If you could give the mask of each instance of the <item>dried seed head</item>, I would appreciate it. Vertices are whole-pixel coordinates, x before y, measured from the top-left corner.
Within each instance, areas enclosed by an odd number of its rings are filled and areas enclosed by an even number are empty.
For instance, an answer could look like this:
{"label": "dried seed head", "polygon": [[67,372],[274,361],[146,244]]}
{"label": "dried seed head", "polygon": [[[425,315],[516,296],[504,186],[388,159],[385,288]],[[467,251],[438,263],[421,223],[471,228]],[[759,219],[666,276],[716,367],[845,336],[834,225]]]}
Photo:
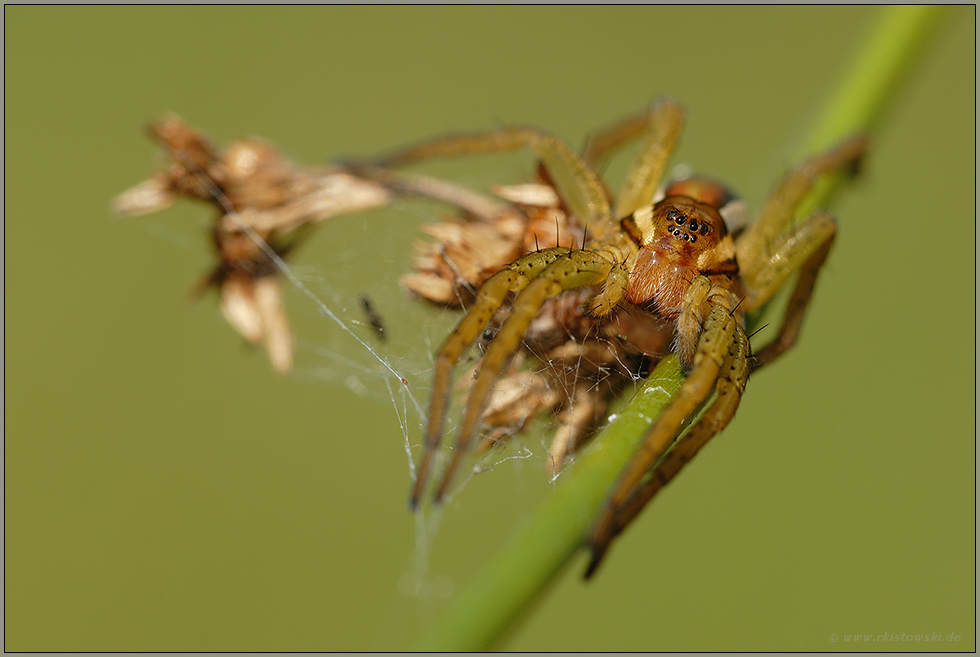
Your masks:
{"label": "dried seed head", "polygon": [[137,216],[165,209],[171,205],[176,199],[171,183],[167,177],[159,173],[149,179],[133,187],[114,198],[111,203],[111,208],[114,213],[123,216]]}
{"label": "dried seed head", "polygon": [[254,283],[254,292],[255,304],[263,325],[265,346],[272,366],[280,374],[287,374],[292,367],[293,340],[289,323],[283,305],[281,288],[278,280],[272,277],[267,276],[256,279]]}
{"label": "dried seed head", "polygon": [[216,149],[203,133],[191,128],[175,113],[147,126],[147,132],[164,150],[164,166],[148,180],[119,195],[112,203],[112,209],[121,215],[132,216],[164,209],[181,196],[207,201],[216,211],[212,234],[217,260],[204,284],[221,292],[220,311],[233,328],[253,345],[263,342],[275,370],[288,373],[292,364],[293,339],[283,307],[277,267],[289,251],[306,233],[301,230],[332,216],[385,206],[395,194],[381,185],[355,177],[338,168],[315,167],[297,168],[270,143],[252,138],[231,143],[223,152]]}
{"label": "dried seed head", "polygon": [[233,277],[225,280],[221,286],[221,295],[220,308],[223,315],[232,327],[248,341],[253,344],[258,344],[263,334],[262,320],[255,302],[253,286],[251,278]]}

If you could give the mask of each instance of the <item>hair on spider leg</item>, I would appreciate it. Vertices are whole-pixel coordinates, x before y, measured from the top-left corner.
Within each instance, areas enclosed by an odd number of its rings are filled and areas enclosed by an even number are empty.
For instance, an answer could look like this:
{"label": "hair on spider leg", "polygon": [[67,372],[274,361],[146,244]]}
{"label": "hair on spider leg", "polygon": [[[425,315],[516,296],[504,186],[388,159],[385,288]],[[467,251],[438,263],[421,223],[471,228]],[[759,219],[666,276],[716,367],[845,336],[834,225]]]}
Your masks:
{"label": "hair on spider leg", "polygon": [[610,165],[611,159],[607,157],[602,161],[601,165],[597,167],[596,172],[600,177],[604,177],[607,170]]}
{"label": "hair on spider leg", "polygon": [[739,300],[731,310],[728,315],[734,317],[735,313],[740,305],[745,301],[746,296],[742,296]]}
{"label": "hair on spider leg", "polygon": [[466,308],[466,303],[459,293],[459,288],[463,288],[469,293],[471,298],[475,297],[478,292],[477,288],[466,279],[456,264],[449,255],[444,245],[440,243],[438,246],[438,250],[440,258],[443,262],[453,273],[456,285],[454,288],[455,294],[459,302],[461,307]]}
{"label": "hair on spider leg", "polygon": [[[620,304],[616,307],[626,314],[632,317],[633,315],[633,311],[636,307],[631,304]],[[618,316],[616,320],[618,323]]]}

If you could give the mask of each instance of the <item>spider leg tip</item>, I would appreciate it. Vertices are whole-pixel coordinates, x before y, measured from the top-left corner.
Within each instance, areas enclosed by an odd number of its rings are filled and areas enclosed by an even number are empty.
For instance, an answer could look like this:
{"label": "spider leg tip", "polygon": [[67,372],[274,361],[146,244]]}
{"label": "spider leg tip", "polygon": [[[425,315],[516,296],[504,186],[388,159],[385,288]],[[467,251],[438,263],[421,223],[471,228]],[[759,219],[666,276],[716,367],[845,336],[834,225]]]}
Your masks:
{"label": "spider leg tip", "polygon": [[424,491],[424,480],[420,477],[416,479],[416,481],[412,488],[408,502],[408,507],[411,512],[416,512],[420,506]]}
{"label": "spider leg tip", "polygon": [[594,545],[588,545],[591,552],[590,560],[583,574],[583,580],[588,581],[593,577],[602,561],[605,552],[604,550],[600,550]]}

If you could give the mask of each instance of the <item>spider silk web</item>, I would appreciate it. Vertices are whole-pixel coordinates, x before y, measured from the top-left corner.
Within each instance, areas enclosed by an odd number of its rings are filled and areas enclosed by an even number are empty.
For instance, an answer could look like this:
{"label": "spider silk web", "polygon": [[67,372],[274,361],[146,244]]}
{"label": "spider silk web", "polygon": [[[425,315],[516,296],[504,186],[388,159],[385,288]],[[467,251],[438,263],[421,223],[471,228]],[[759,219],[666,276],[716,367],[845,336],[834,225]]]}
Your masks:
{"label": "spider silk web", "polygon": [[[436,352],[462,316],[462,311],[433,304],[414,296],[401,286],[398,278],[412,270],[413,246],[418,242],[436,241],[419,228],[459,214],[458,210],[440,202],[413,197],[398,197],[383,208],[336,216],[319,223],[308,238],[284,261],[238,218],[238,224],[278,267],[285,309],[294,339],[292,379],[343,387],[359,396],[392,407],[395,419],[389,432],[371,438],[403,451],[409,475],[404,482],[404,493],[391,502],[401,507],[416,476],[416,465],[420,460]],[[550,411],[541,411],[528,432],[516,432],[481,455],[471,455],[459,470],[441,508],[424,502],[414,515],[414,549],[397,586],[400,595],[416,601],[420,619],[429,619],[436,604],[451,595],[455,581],[430,563],[433,547],[438,538],[444,508],[461,495],[476,475],[491,472],[508,462],[523,471],[522,478],[548,482],[549,444],[560,423]],[[460,160],[422,167],[419,171],[490,196],[490,186],[516,184],[534,180],[534,160],[526,152],[506,155],[496,154],[480,165]],[[479,342],[463,355],[454,372],[453,400],[446,418],[442,449],[429,476],[438,479],[451,454],[465,393],[459,391],[461,381],[472,374],[482,346]],[[608,418],[631,396],[630,377],[634,386],[642,380],[641,373],[620,360],[620,370],[628,375],[615,403],[605,411]],[[199,238],[176,233],[157,217],[146,224],[153,233],[163,233],[180,247],[199,246]],[[631,148],[612,159],[601,175],[614,181],[621,179]],[[236,218],[229,202],[216,187],[212,192],[232,218]],[[668,177],[685,178],[691,170],[678,164]],[[571,237],[558,234],[559,245],[572,247]],[[214,295],[201,301],[218,313]],[[529,367],[548,367],[547,358]],[[241,339],[229,327],[228,340]],[[575,458],[572,451],[564,463],[566,468]],[[261,348],[252,357],[266,360]]]}
{"label": "spider silk web", "polygon": [[[420,460],[436,352],[462,316],[462,311],[442,307],[412,296],[397,280],[410,269],[414,241],[431,239],[418,228],[456,211],[441,203],[404,198],[383,209],[339,217],[326,222],[289,262],[278,262],[284,283],[286,307],[296,338],[294,377],[341,386],[364,398],[391,405],[398,423],[381,440],[395,448],[394,437],[399,436],[409,474],[394,504],[403,506]],[[515,434],[482,455],[470,457],[457,474],[447,499],[437,508],[425,502],[414,514],[414,550],[396,586],[400,595],[416,601],[418,617],[423,620],[431,618],[440,601],[450,597],[456,582],[430,557],[439,537],[444,511],[477,475],[489,474],[504,464],[529,462],[523,475],[547,480],[548,443],[558,421],[544,412],[532,432]],[[452,453],[444,446],[453,444],[465,394],[455,392],[443,435],[443,447],[429,478],[437,479]],[[454,385],[466,377],[480,354],[478,345],[469,350],[455,370]],[[377,324],[383,325],[383,338],[379,333]],[[364,308],[366,297],[371,311]]]}
{"label": "spider silk web", "polygon": [[[410,477],[405,481],[405,495],[392,502],[401,506],[416,475],[431,388],[435,353],[461,317],[462,311],[442,307],[414,297],[398,283],[399,276],[410,271],[414,242],[433,240],[418,229],[425,223],[433,223],[458,211],[442,203],[414,198],[399,198],[385,208],[335,217],[321,223],[304,243],[284,262],[245,223],[238,223],[276,264],[283,289],[284,305],[295,340],[292,378],[346,388],[357,395],[392,407],[396,420],[387,437],[399,437]],[[421,617],[429,617],[436,602],[449,596],[455,584],[447,575],[434,573],[429,558],[441,524],[442,509],[423,504],[415,514],[415,549],[397,588],[403,596],[417,599]],[[445,504],[462,493],[476,475],[490,472],[505,463],[529,460],[534,463],[527,475],[547,480],[548,442],[558,424],[552,415],[543,412],[531,432],[517,433],[480,456],[475,456],[458,472]],[[158,217],[147,223],[151,232],[167,234],[168,240],[186,248],[198,239],[166,227],[171,223]],[[453,445],[463,395],[454,391],[443,437],[443,445]],[[479,357],[479,346],[472,347],[455,370],[454,383],[464,377]],[[522,170],[499,183],[510,183],[532,179],[531,165],[525,163]],[[438,478],[448,458],[444,448],[429,477]],[[484,192],[494,181],[480,180],[459,183]],[[212,293],[200,303],[218,305]],[[494,166],[495,171],[514,172],[514,168]],[[266,359],[260,348],[252,357]],[[241,339],[229,329],[229,340]]]}

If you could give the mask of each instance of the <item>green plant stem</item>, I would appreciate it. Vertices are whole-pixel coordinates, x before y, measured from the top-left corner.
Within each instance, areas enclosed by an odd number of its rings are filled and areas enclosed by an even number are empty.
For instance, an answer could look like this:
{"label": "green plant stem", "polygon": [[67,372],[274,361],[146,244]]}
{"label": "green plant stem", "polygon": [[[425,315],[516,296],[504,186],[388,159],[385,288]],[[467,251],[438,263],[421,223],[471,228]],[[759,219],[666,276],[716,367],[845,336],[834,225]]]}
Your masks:
{"label": "green plant stem", "polygon": [[[829,147],[843,139],[858,133],[871,133],[880,124],[884,114],[891,106],[901,84],[908,76],[939,23],[943,8],[935,6],[894,6],[884,8],[843,76],[835,93],[831,95],[813,127],[794,152],[797,160]],[[809,215],[815,207],[827,205],[845,180],[846,176],[832,176],[821,181],[800,208],[798,216]]]}
{"label": "green plant stem", "polygon": [[[623,410],[612,419],[576,461],[529,522],[514,535],[457,598],[444,616],[425,634],[417,647],[421,650],[442,651],[482,650],[496,642],[579,550],[609,490],[659,414],[675,396],[685,375],[672,355],[661,362]],[[937,23],[940,12],[936,7],[885,7],[834,94],[798,151],[801,156],[823,149],[856,132],[871,133]],[[817,187],[805,203],[807,208],[827,204],[842,181],[836,178]]]}

